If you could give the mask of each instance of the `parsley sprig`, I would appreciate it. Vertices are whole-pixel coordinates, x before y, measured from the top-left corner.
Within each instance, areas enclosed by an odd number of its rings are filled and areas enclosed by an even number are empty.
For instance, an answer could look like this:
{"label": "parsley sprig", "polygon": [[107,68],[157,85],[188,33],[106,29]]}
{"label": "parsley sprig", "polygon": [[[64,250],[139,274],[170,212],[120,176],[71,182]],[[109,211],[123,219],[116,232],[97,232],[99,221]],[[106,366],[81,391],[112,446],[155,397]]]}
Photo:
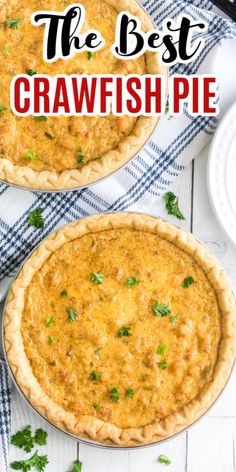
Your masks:
{"label": "parsley sprig", "polygon": [[178,199],[176,195],[172,192],[167,192],[164,196],[164,198],[166,206],[167,213],[174,216],[180,220],[185,220],[185,218],[181,211],[180,212],[179,206]]}
{"label": "parsley sprig", "polygon": [[4,111],[6,111],[7,108],[5,104],[1,104],[3,105],[0,105],[0,116],[2,116]]}
{"label": "parsley sprig", "polygon": [[42,456],[38,456],[38,451],[36,451],[32,457],[30,459],[26,460],[15,461],[10,464],[11,468],[15,470],[21,470],[24,472],[32,471],[30,470],[33,468],[40,472],[44,472],[46,466],[49,462],[47,457],[46,455]]}
{"label": "parsley sprig", "polygon": [[78,314],[76,310],[71,307],[67,307],[68,319],[69,322],[73,322],[77,320]]}
{"label": "parsley sprig", "polygon": [[113,388],[109,391],[109,395],[112,401],[117,402],[120,398],[120,394],[117,388]]}
{"label": "parsley sprig", "polygon": [[95,52],[88,51],[87,55],[88,59],[88,60],[92,60],[94,58],[95,54]]}
{"label": "parsley sprig", "polygon": [[39,208],[36,208],[36,209],[28,213],[28,222],[30,226],[33,226],[38,229],[42,229],[44,228],[43,209]]}
{"label": "parsley sprig", "polygon": [[27,75],[32,76],[37,74],[37,71],[32,69],[27,69],[26,71]]}
{"label": "parsley sprig", "polygon": [[128,390],[127,388],[125,395],[127,398],[131,398],[131,400],[134,396],[134,390],[130,388]]}
{"label": "parsley sprig", "polygon": [[97,273],[93,272],[95,273],[91,273],[90,277],[91,281],[95,284],[102,284],[103,282],[103,274],[101,273]]}
{"label": "parsley sprig", "polygon": [[194,282],[194,280],[192,276],[190,276],[186,278],[183,281],[182,286],[183,288],[187,288],[193,284]]}
{"label": "parsley sprig", "polygon": [[119,338],[123,337],[127,337],[131,336],[131,327],[124,327],[120,328],[117,335]]}
{"label": "parsley sprig", "polygon": [[77,460],[73,462],[73,464],[72,468],[70,472],[82,472],[82,462],[78,460]]}
{"label": "parsley sprig", "polygon": [[156,349],[156,354],[161,355],[163,355],[164,354],[166,349],[166,345],[163,343],[161,343]]}
{"label": "parsley sprig", "polygon": [[167,304],[160,303],[156,302],[154,302],[152,306],[152,311],[154,315],[155,316],[159,316],[163,317],[166,316],[171,313],[171,311]]}
{"label": "parsley sprig", "polygon": [[21,19],[6,19],[5,22],[6,25],[10,27],[8,28],[14,29],[18,29],[21,21]]}
{"label": "parsley sprig", "polygon": [[141,282],[139,278],[132,276],[128,278],[127,281],[127,287],[132,288],[136,287],[140,282]]}
{"label": "parsley sprig", "polygon": [[42,446],[46,445],[48,433],[40,428],[35,431],[35,435],[33,437],[31,427],[32,426],[28,425],[22,430],[13,435],[11,439],[11,444],[23,450],[28,453],[33,449],[35,443],[41,446]]}

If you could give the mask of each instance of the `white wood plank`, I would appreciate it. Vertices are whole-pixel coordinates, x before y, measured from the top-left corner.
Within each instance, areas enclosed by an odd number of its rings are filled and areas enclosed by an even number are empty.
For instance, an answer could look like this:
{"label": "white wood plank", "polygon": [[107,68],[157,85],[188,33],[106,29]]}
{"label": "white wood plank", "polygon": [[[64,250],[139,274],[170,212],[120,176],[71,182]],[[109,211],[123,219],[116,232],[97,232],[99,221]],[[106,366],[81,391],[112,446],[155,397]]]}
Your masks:
{"label": "white wood plank", "polygon": [[[41,456],[47,454],[50,462],[46,469],[49,472],[67,472],[70,468],[71,462],[77,459],[77,443],[68,437],[68,439],[61,433],[55,430],[50,426],[29,406],[26,403],[15,388],[13,388],[12,397],[12,434],[13,434],[27,425],[31,425],[33,431],[39,428],[42,428],[48,432],[47,446],[43,447],[37,447]],[[10,462],[16,460],[24,459],[28,457],[32,456],[23,452],[19,449],[12,445],[10,447]]]}
{"label": "white wood plank", "polygon": [[[215,255],[225,269],[229,277],[233,289],[236,294],[236,273],[235,268],[236,254],[236,250],[221,229],[218,224],[213,214],[210,204],[207,189],[206,175],[208,148],[195,160],[195,168],[194,173],[195,177],[194,182],[193,218],[193,232]],[[236,382],[236,370],[234,369],[233,374],[223,393],[210,411],[210,416],[229,416],[227,417],[236,416],[236,404],[235,400]]]}
{"label": "white wood plank", "polygon": [[188,436],[188,445],[187,468],[187,472],[235,472],[235,463],[234,459],[235,455],[235,441],[236,419],[210,418],[206,418],[200,422],[189,431]]}
{"label": "white wood plank", "polygon": [[149,472],[159,472],[166,470],[166,466],[162,465],[158,462],[159,455],[164,454],[171,459],[172,462],[167,471],[174,472],[183,472],[185,468],[186,446],[185,433],[184,433],[174,438],[159,445],[133,451],[109,451],[83,445],[80,445],[80,459],[83,463],[83,472],[112,472],[144,472],[145,469]]}

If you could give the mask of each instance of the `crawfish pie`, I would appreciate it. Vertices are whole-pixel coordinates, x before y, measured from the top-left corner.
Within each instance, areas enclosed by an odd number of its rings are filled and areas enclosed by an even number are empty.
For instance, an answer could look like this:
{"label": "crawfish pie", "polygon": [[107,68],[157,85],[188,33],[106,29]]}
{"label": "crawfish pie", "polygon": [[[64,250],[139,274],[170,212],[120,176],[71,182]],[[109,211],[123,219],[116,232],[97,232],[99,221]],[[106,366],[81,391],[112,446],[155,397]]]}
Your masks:
{"label": "crawfish pie", "polygon": [[[103,49],[95,53],[83,52],[68,60],[59,60],[54,63],[44,62],[42,51],[44,27],[37,28],[31,24],[31,15],[39,9],[38,0],[21,0],[17,2],[4,0],[1,4],[0,23],[0,179],[16,185],[43,190],[63,190],[88,185],[110,174],[121,167],[141,149],[150,137],[158,121],[157,117],[114,116],[111,112],[109,116],[34,116],[20,117],[13,114],[10,109],[10,82],[16,74],[46,74],[53,76],[60,74],[146,74],[161,74],[166,76],[166,70],[158,62],[157,54],[150,52],[134,60],[120,60],[113,56],[110,47],[114,43],[116,19],[119,12],[125,10],[139,17],[142,24],[142,29],[146,32],[153,28],[152,21],[136,0],[80,0],[86,11],[84,31],[91,28],[99,30],[106,42]],[[62,11],[70,4],[69,0],[44,0],[40,2],[40,10],[51,10]]]}
{"label": "crawfish pie", "polygon": [[16,381],[32,405],[47,419],[61,429],[79,437],[119,446],[126,446],[152,443],[171,436],[189,426],[209,408],[221,392],[230,374],[235,357],[235,301],[225,273],[213,257],[193,236],[162,220],[139,214],[116,213],[89,217],[68,225],[48,237],[27,260],[13,284],[7,300],[4,321],[7,358]]}

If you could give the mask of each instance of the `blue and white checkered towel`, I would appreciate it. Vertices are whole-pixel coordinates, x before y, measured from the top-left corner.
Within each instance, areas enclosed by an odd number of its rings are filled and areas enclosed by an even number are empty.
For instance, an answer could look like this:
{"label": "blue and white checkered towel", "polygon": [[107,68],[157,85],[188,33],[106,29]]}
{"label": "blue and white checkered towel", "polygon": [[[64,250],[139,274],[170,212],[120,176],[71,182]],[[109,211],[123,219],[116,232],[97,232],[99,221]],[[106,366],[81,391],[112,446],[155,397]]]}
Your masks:
{"label": "blue and white checkered towel", "polygon": [[[103,182],[81,191],[73,191],[68,193],[44,194],[19,190],[2,183],[0,188],[0,299],[4,297],[4,293],[8,284],[25,258],[36,245],[49,233],[57,227],[88,214],[106,211],[115,211],[128,209],[135,204],[137,209],[144,211],[161,195],[181,171],[188,161],[196,156],[206,144],[214,132],[217,122],[215,118],[209,117],[190,117],[186,110],[183,116],[171,119],[167,116],[162,117],[156,133],[143,151],[125,168],[115,175]],[[212,12],[212,3],[208,0],[143,0],[143,4],[147,9],[158,27],[161,28],[162,20],[166,17],[174,18],[183,12],[187,13],[195,19],[201,18],[208,22],[209,26],[208,32],[204,34],[206,42],[204,50],[194,63],[183,65],[177,64],[171,69],[171,73],[191,74],[199,72],[217,73],[217,49],[224,38],[231,38],[236,36],[236,25],[230,20],[221,18]],[[1,360],[0,363],[0,472],[7,472],[7,447],[10,425],[10,395],[5,365]],[[28,226],[27,221],[28,212],[38,207],[44,209],[45,229],[40,231]]]}

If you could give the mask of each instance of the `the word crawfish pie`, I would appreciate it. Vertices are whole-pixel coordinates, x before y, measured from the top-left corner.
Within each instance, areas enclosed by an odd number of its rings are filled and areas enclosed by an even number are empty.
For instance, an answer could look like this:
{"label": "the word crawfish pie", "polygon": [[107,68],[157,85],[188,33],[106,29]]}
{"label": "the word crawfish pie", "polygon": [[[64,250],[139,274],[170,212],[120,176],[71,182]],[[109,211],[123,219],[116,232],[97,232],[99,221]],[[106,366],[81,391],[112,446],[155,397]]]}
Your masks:
{"label": "the word crawfish pie", "polygon": [[56,426],[77,436],[119,446],[126,446],[151,443],[169,437],[193,423],[211,406],[222,390],[230,374],[235,357],[236,342],[236,314],[235,301],[224,271],[206,249],[190,235],[166,222],[145,215],[118,213],[89,217],[66,226],[47,238],[26,262],[15,281],[9,294],[5,312],[5,343],[8,360],[17,383],[34,407]]}
{"label": "the word crawfish pie", "polygon": [[[94,182],[118,169],[137,153],[151,135],[159,117],[143,116],[116,116],[111,113],[107,116],[16,116],[11,111],[9,98],[11,81],[16,74],[47,74],[52,77],[59,74],[140,74],[161,74],[166,76],[165,68],[158,63],[157,54],[149,52],[133,60],[121,60],[112,55],[111,46],[115,40],[115,29],[118,12],[125,10],[138,17],[141,21],[143,31],[149,31],[154,27],[149,17],[135,0],[81,0],[81,4],[85,7],[86,15],[82,31],[94,29],[100,32],[105,41],[104,47],[94,53],[86,51],[77,54],[67,60],[60,59],[53,63],[44,61],[43,50],[44,26],[36,27],[31,22],[31,15],[39,10],[39,4],[36,0],[11,2],[5,0],[1,9],[0,40],[0,86],[1,90],[0,127],[0,178],[11,183],[27,187],[47,190],[76,188]],[[40,3],[40,10],[64,11],[71,2],[58,0],[46,0]]]}

